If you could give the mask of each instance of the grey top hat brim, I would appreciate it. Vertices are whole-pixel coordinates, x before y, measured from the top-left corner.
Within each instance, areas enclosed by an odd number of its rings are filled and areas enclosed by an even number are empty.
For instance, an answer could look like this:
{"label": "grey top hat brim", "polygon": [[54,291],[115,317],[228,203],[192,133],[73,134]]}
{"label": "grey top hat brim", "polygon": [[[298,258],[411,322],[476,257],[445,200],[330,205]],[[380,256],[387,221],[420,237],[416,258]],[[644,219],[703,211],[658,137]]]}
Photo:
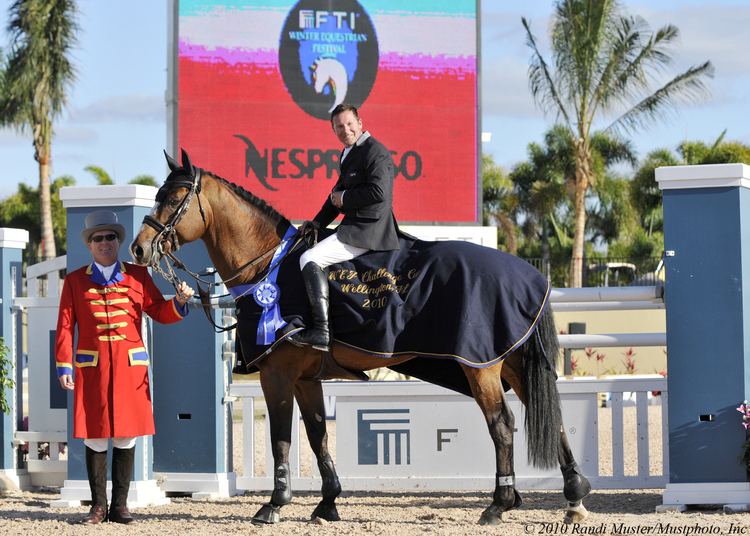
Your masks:
{"label": "grey top hat brim", "polygon": [[97,225],[92,227],[81,231],[81,236],[85,244],[89,244],[88,243],[92,234],[98,231],[109,230],[117,234],[118,238],[121,243],[124,241],[125,235],[125,229],[123,225],[116,223],[110,223],[106,224]]}

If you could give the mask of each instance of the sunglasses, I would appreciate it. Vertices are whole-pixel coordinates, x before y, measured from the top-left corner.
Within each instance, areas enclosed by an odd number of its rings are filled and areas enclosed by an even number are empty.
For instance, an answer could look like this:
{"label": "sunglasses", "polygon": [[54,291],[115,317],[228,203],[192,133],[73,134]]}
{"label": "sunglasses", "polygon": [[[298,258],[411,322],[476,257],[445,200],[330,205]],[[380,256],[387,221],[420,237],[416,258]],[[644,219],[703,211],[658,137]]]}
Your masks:
{"label": "sunglasses", "polygon": [[91,237],[91,241],[98,243],[103,242],[101,241],[105,240],[109,242],[113,241],[117,239],[117,235],[113,233],[108,234],[104,235],[99,235]]}

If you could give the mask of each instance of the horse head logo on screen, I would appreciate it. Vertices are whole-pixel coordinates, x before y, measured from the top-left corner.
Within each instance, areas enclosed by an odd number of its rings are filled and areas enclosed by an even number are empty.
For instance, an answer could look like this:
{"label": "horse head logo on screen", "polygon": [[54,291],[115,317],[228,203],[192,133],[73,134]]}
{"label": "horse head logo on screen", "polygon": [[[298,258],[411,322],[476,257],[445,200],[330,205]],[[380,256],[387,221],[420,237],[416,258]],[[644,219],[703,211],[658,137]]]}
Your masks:
{"label": "horse head logo on screen", "polygon": [[326,94],[329,87],[335,98],[328,111],[332,112],[335,107],[345,101],[348,85],[348,75],[346,69],[343,64],[334,59],[328,58],[322,58],[315,61],[311,68],[315,91],[319,94]]}
{"label": "horse head logo on screen", "polygon": [[340,103],[347,102],[360,106],[367,98],[373,86],[377,73],[379,57],[378,43],[373,24],[368,14],[356,0],[341,0],[336,3],[336,10],[332,10],[330,0],[300,0],[290,11],[283,26],[279,49],[279,61],[282,78],[291,97],[305,112],[317,118],[327,120],[331,111]]}

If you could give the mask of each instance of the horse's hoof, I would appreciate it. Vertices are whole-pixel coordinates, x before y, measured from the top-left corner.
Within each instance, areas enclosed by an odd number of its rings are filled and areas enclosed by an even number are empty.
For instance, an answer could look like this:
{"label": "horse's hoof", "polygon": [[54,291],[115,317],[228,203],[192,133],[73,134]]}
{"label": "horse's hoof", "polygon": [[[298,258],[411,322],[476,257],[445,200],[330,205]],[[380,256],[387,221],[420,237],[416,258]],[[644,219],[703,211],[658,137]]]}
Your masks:
{"label": "horse's hoof", "polygon": [[328,503],[321,501],[317,506],[311,516],[311,519],[319,518],[329,522],[340,521],[340,517],[337,510],[335,503]]}
{"label": "horse's hoof", "polygon": [[479,522],[480,525],[486,525],[493,526],[498,525],[502,523],[502,512],[498,507],[493,504],[483,511],[480,517]]}
{"label": "horse's hoof", "polygon": [[270,503],[267,503],[261,507],[252,519],[252,524],[273,524],[280,521],[280,512],[281,508],[280,506],[276,506]]}
{"label": "horse's hoof", "polygon": [[580,500],[576,503],[569,503],[564,519],[564,523],[567,524],[580,523],[588,516],[588,512]]}
{"label": "horse's hoof", "polygon": [[565,476],[563,494],[570,504],[578,502],[587,496],[591,490],[590,482],[578,470],[577,472],[577,466]]}

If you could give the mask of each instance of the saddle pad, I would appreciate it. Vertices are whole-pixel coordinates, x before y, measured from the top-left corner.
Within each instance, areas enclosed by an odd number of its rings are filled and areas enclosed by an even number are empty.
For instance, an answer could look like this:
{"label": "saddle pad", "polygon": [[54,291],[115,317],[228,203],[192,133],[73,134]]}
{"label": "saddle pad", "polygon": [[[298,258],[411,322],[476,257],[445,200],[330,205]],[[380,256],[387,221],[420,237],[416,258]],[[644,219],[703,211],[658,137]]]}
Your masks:
{"label": "saddle pad", "polygon": [[[547,303],[550,288],[547,280],[531,265],[519,258],[497,250],[462,241],[424,241],[401,236],[399,251],[369,252],[351,261],[333,265],[329,268],[331,328],[334,340],[372,355],[385,358],[404,353],[432,358],[453,360],[475,367],[489,366],[503,359],[524,342],[533,331]],[[299,267],[300,249],[286,258],[280,267],[277,282],[280,288],[280,312],[287,325],[276,332],[276,342],[270,345],[257,345],[256,340],[257,327],[262,310],[250,296],[238,299],[238,334],[244,361],[249,366],[265,355],[289,333],[304,327],[311,314]]]}

